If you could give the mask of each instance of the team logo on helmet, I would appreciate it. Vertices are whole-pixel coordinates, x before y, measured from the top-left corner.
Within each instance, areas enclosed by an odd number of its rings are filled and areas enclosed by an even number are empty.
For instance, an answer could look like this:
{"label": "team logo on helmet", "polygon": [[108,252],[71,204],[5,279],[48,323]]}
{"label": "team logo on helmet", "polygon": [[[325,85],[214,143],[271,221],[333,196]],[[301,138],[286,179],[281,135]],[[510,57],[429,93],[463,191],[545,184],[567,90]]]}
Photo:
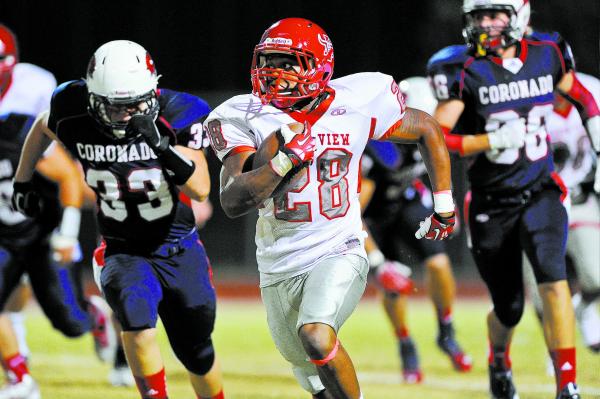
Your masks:
{"label": "team logo on helmet", "polygon": [[332,48],[333,48],[332,43],[327,34],[319,34],[318,33],[317,38],[320,44],[324,46],[324,56],[326,56],[331,52]]}

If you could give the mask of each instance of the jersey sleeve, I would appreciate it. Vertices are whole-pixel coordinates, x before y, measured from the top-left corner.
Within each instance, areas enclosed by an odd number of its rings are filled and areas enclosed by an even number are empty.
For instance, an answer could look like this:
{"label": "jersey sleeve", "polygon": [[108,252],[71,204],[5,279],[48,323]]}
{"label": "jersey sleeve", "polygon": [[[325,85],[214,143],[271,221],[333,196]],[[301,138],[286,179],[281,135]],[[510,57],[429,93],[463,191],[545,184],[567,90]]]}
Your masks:
{"label": "jersey sleeve", "polygon": [[557,32],[542,32],[534,31],[528,38],[533,40],[552,43],[556,47],[558,51],[558,55],[562,58],[561,63],[565,64],[564,65],[564,71],[565,73],[571,70],[575,70],[576,68],[574,57],[570,46],[562,36]]}
{"label": "jersey sleeve", "polygon": [[462,73],[464,64],[468,59],[465,46],[451,46],[443,49],[434,54],[427,63],[427,74],[431,81],[434,90],[435,96],[438,101],[444,101],[452,99],[462,99],[464,93],[465,87],[461,87],[463,78]]}
{"label": "jersey sleeve", "polygon": [[237,118],[225,116],[220,106],[210,114],[204,123],[204,130],[208,137],[212,148],[219,159],[222,161],[229,155],[246,151],[253,151],[258,147],[253,134],[248,127]]}
{"label": "jersey sleeve", "polygon": [[169,122],[170,126],[175,133],[177,144],[194,149],[199,149],[204,148],[208,145],[203,133],[202,123],[210,111],[210,106],[202,99],[198,97],[187,93],[177,92],[167,89],[160,89],[161,115]]}
{"label": "jersey sleeve", "polygon": [[379,73],[370,73],[366,74],[358,74],[352,88],[355,91],[365,100],[360,106],[362,114],[369,116],[372,122],[371,127],[370,138],[377,139],[383,138],[397,127],[401,122],[405,114],[406,108],[405,99],[393,77],[392,76]]}
{"label": "jersey sleeve", "polygon": [[87,106],[88,102],[86,89],[84,80],[77,80],[75,81],[68,81],[61,84],[54,90],[50,104],[50,110],[48,122],[48,127],[52,132],[57,133],[57,124],[61,119],[82,114],[87,114]]}

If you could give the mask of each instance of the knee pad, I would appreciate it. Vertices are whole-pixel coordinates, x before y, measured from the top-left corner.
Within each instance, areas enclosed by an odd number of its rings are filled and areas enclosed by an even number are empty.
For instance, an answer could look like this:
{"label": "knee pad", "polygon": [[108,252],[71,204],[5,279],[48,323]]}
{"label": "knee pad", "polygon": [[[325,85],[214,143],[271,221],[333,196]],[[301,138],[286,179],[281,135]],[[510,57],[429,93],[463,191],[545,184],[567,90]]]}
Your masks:
{"label": "knee pad", "polygon": [[215,358],[214,348],[211,339],[209,338],[202,343],[191,346],[185,345],[179,348],[173,348],[177,356],[187,370],[198,375],[205,375],[213,366]]}
{"label": "knee pad", "polygon": [[511,302],[505,302],[505,304],[498,306],[494,303],[494,312],[500,321],[503,325],[509,328],[516,326],[519,322],[523,314],[524,308],[524,301],[521,297],[521,300],[517,299]]}

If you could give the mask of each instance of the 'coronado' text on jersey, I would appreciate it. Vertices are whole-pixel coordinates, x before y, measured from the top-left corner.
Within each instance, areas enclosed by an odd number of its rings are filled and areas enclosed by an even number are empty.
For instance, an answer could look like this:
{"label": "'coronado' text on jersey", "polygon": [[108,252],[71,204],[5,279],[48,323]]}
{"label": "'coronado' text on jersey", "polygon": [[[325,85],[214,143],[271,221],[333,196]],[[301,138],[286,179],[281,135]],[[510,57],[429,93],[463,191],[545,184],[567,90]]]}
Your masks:
{"label": "'coronado' text on jersey", "polygon": [[156,159],[157,157],[149,146],[145,143],[138,143],[119,145],[117,145],[83,144],[78,142],[76,145],[78,155],[81,159],[98,162],[127,162],[143,160]]}
{"label": "'coronado' text on jersey", "polygon": [[547,94],[553,91],[553,76],[549,74],[545,76],[541,76],[536,79],[520,80],[507,83],[502,83],[495,85],[479,87],[479,96],[481,104],[485,105],[490,104],[495,104],[525,98],[534,97]]}

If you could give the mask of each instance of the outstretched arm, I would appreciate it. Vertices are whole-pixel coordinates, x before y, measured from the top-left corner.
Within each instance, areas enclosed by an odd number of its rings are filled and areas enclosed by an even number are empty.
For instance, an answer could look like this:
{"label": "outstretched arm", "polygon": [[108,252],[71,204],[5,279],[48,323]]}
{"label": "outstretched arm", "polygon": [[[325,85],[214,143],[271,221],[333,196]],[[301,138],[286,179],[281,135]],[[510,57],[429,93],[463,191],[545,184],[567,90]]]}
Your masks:
{"label": "outstretched arm", "polygon": [[23,146],[18,167],[15,176],[15,182],[27,182],[31,180],[33,174],[39,159],[50,144],[56,137],[52,131],[47,127],[48,119],[48,112],[43,112],[37,117],[30,130]]}

